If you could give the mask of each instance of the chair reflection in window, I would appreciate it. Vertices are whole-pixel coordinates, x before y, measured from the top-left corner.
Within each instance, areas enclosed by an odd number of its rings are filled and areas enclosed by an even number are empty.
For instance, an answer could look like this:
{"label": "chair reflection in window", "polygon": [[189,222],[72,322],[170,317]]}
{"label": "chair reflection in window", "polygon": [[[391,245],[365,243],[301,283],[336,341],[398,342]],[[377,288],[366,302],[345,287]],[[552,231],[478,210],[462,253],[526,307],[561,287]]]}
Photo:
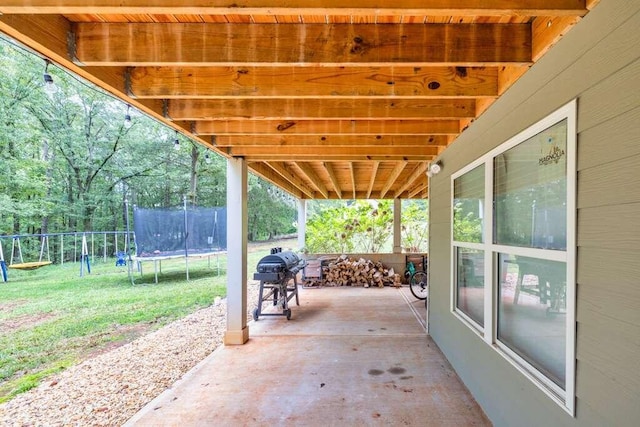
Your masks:
{"label": "chair reflection in window", "polygon": [[566,314],[566,265],[562,263],[530,259],[532,258],[516,257],[514,261],[508,260],[504,261],[508,263],[515,263],[518,268],[518,272],[513,303],[517,305],[519,302],[521,292],[538,297],[540,305],[547,305],[547,314]]}

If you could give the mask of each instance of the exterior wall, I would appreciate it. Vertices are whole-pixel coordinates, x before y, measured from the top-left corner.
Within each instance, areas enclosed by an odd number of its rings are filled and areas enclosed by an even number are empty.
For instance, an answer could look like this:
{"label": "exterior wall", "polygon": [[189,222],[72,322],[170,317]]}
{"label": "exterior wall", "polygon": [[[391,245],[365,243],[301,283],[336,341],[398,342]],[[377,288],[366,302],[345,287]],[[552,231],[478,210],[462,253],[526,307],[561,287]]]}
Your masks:
{"label": "exterior wall", "polygon": [[[540,425],[565,426],[636,425],[640,419],[640,260],[640,31],[640,1],[608,0],[601,3],[590,13],[498,101],[463,133],[442,155],[443,171],[430,181],[430,333],[495,425]],[[451,266],[451,174],[546,116],[574,98],[578,98],[577,293],[577,333],[576,416],[571,417],[450,312]]]}

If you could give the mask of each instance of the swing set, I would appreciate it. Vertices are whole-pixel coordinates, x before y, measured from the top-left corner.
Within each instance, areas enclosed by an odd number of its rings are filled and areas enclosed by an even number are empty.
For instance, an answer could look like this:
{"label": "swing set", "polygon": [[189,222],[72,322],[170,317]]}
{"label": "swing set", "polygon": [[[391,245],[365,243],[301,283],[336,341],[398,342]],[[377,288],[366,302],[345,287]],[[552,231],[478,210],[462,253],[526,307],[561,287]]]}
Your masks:
{"label": "swing set", "polygon": [[[130,241],[127,232],[73,232],[70,233],[36,234],[5,236],[0,236],[0,274],[3,282],[7,282],[9,269],[22,270],[33,270],[53,264],[50,249],[50,238],[53,238],[52,242],[54,250],[58,246],[60,251],[58,262],[62,265],[70,258],[80,262],[80,277],[91,273],[91,261],[97,255],[104,258],[106,263],[111,250],[107,249],[113,246],[116,257],[120,251],[121,245],[118,241],[118,234],[124,235],[122,241],[126,247]],[[6,259],[4,249],[8,249],[7,239],[11,239],[11,248]],[[65,239],[73,238],[73,244],[65,246]],[[110,244],[108,241],[108,236],[114,240]],[[102,242],[102,254],[95,253],[100,250]],[[29,260],[29,255],[34,259],[37,255],[37,260]],[[23,243],[27,245],[23,252]],[[3,249],[3,239],[6,243]],[[69,250],[73,252],[69,256]]]}

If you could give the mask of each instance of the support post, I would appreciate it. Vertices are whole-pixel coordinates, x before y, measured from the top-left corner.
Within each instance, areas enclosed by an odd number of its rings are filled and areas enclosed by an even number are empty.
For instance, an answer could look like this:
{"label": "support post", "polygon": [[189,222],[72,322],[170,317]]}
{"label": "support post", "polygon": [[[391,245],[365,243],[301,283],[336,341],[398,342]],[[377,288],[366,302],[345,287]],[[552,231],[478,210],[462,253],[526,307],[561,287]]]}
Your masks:
{"label": "support post", "polygon": [[393,220],[393,253],[396,254],[402,253],[401,238],[401,199],[397,198],[394,199]]}
{"label": "support post", "polygon": [[305,249],[306,243],[306,199],[298,199],[297,202],[298,211],[297,222],[298,244],[299,251]]}
{"label": "support post", "polygon": [[242,158],[228,158],[227,163],[227,278],[227,328],[224,339],[225,345],[240,345],[246,343],[249,338],[249,330],[247,324],[247,247],[248,225],[247,200],[247,162]]}

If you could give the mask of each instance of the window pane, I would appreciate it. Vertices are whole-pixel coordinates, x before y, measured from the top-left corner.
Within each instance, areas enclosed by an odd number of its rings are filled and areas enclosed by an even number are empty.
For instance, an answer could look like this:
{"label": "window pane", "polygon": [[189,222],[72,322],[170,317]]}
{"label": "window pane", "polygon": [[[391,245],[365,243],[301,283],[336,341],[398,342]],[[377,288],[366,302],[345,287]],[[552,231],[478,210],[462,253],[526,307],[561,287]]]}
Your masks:
{"label": "window pane", "polygon": [[562,250],[566,250],[566,208],[567,158],[566,154],[567,144],[567,121],[563,120],[531,138],[495,157],[494,164],[495,244]]}
{"label": "window pane", "polygon": [[457,295],[456,304],[458,309],[480,325],[484,327],[484,251],[457,247],[456,259],[457,265]]}
{"label": "window pane", "polygon": [[483,164],[470,171],[454,180],[454,227],[453,232],[455,241],[479,243],[483,243],[483,212],[485,188],[485,166]]}
{"label": "window pane", "polygon": [[499,275],[501,282],[499,286],[498,317],[498,339],[512,350],[561,387],[565,389],[566,320],[566,263],[503,254],[499,254]]}

